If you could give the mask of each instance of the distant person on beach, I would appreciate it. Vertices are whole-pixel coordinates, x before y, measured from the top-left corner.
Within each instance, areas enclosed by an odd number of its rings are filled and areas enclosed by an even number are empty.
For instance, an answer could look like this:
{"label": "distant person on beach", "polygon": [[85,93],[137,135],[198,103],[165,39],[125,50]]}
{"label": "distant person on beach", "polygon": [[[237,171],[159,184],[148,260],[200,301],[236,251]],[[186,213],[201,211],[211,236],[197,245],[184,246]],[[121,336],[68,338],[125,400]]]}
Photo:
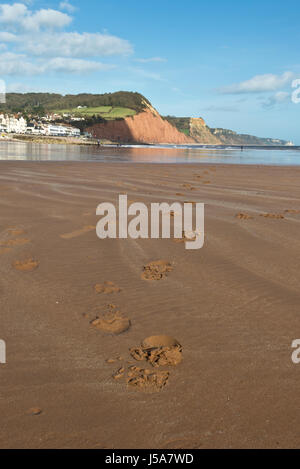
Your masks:
{"label": "distant person on beach", "polygon": [[241,147],[241,151],[243,151],[244,147],[242,145]]}

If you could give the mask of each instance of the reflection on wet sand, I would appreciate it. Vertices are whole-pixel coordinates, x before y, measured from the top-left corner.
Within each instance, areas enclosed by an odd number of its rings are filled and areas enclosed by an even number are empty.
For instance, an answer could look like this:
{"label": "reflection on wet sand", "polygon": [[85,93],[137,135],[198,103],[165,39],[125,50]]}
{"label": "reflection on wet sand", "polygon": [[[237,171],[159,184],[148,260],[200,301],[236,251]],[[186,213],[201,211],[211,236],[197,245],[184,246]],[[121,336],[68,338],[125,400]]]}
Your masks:
{"label": "reflection on wet sand", "polygon": [[297,149],[277,149],[244,148],[242,152],[240,148],[223,148],[219,147],[213,148],[185,147],[161,146],[138,146],[134,147],[126,146],[84,146],[53,144],[37,144],[18,142],[0,142],[0,160],[19,160],[42,161],[89,161],[112,162],[171,163],[201,163],[244,164],[285,165],[300,165],[300,151]]}

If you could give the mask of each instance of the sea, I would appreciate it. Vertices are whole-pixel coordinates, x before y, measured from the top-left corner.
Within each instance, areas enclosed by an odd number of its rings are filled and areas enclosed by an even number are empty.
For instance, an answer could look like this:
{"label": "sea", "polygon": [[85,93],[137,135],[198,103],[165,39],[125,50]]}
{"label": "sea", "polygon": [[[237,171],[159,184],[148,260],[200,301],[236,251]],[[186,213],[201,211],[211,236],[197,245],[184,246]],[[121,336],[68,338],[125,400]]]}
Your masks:
{"label": "sea", "polygon": [[20,142],[2,141],[0,145],[0,160],[21,161],[78,161],[122,163],[170,163],[187,164],[194,163],[262,165],[271,165],[296,166],[300,165],[300,147],[296,146],[280,147],[261,147],[257,146],[245,147],[196,145],[191,146],[185,145],[104,145],[99,147],[92,145],[67,145],[27,143]]}

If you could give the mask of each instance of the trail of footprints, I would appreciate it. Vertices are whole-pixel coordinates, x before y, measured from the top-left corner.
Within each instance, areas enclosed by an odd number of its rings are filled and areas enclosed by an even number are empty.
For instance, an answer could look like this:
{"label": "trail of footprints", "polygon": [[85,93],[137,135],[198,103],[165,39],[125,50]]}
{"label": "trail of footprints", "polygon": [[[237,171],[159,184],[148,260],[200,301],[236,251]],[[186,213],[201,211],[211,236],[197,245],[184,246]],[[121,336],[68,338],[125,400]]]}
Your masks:
{"label": "trail of footprints", "polygon": [[[106,360],[107,365],[114,365],[117,363],[124,362],[112,374],[112,378],[116,381],[125,381],[127,388],[140,391],[149,392],[157,392],[163,389],[169,380],[170,371],[165,369],[157,369],[163,367],[170,367],[178,365],[182,359],[182,347],[176,339],[168,336],[161,335],[147,338],[139,345],[130,349],[126,360],[121,356],[117,356]],[[130,329],[131,325],[130,319],[118,309],[115,304],[109,304],[90,321],[90,325],[94,328],[107,334],[118,335],[125,333]],[[156,281],[163,280],[173,269],[172,264],[165,260],[159,260],[148,263],[144,266],[141,278],[146,281]],[[102,284],[95,284],[94,289],[95,293],[106,295],[116,295],[123,290],[111,281],[107,281]],[[137,366],[134,362],[144,362],[142,366]]]}
{"label": "trail of footprints", "polygon": [[[30,243],[30,239],[23,236],[26,235],[26,231],[22,229],[18,228],[8,228],[2,235],[0,239],[0,255],[4,254],[9,253],[15,248],[20,247],[26,245]],[[23,257],[23,260],[17,260],[12,263],[12,266],[15,270],[23,272],[31,272],[35,270],[39,267],[39,261],[31,257]]]}
{"label": "trail of footprints", "polygon": [[[290,214],[300,214],[300,210],[296,209],[288,209],[284,210],[284,213],[263,213],[258,216],[270,219],[285,219],[285,215]],[[235,218],[242,220],[247,220],[254,219],[254,216],[244,212],[241,212],[237,214],[236,213]]]}
{"label": "trail of footprints", "polygon": [[[182,346],[175,338],[163,335],[147,337],[141,344],[131,348],[128,352],[127,359],[119,355],[114,358],[110,358],[106,360],[107,365],[123,364],[112,373],[112,379],[125,382],[128,388],[146,392],[157,392],[163,389],[168,382],[170,375],[169,368],[179,365],[182,360]],[[119,335],[129,331],[131,327],[131,320],[113,304],[108,304],[104,311],[99,311],[90,322],[91,327],[104,333],[115,335]],[[173,269],[173,265],[165,260],[156,260],[145,265],[141,273],[141,279],[148,282],[154,282],[166,279]],[[23,236],[27,233],[23,229],[11,228],[5,231],[4,239],[0,239],[0,255],[9,252],[13,249],[28,244],[31,240]],[[106,281],[93,286],[96,295],[116,295],[122,292],[121,288],[112,281]],[[33,258],[28,258],[14,261],[12,265],[15,270],[22,272],[31,272],[39,268],[39,261]],[[284,219],[286,214],[300,214],[300,209],[288,209],[281,213],[271,213],[259,214],[263,217],[273,219]],[[94,226],[88,225],[78,230],[60,236],[64,239],[72,239],[94,230]],[[242,212],[235,215],[238,220],[249,220],[255,218],[251,215]],[[183,232],[182,239],[173,240],[177,242],[183,242],[188,239]],[[184,188],[194,190],[191,185],[185,184]],[[204,177],[196,174],[196,179]],[[210,181],[203,181],[204,185]],[[41,412],[32,412],[37,415]]]}
{"label": "trail of footprints", "polygon": [[[156,370],[161,367],[175,366],[181,362],[182,346],[174,339],[167,336],[154,336],[146,339],[138,346],[132,348],[129,352],[130,359],[134,362],[144,362],[144,366],[136,366],[127,360],[126,366],[119,367],[112,375],[113,380],[120,380],[126,378],[126,383],[128,387],[142,391],[155,392],[160,391],[168,382],[170,372],[166,370]],[[119,335],[129,330],[131,326],[131,320],[125,315],[113,304],[109,304],[104,311],[99,312],[90,322],[91,326],[100,331],[108,334]],[[165,260],[157,260],[145,265],[141,274],[141,278],[146,281],[157,281],[165,279],[173,269],[172,264]],[[4,239],[0,239],[0,255],[9,252],[14,248],[30,243],[30,239],[23,237],[26,232],[22,229],[14,228],[6,230],[4,234]],[[16,270],[22,272],[32,272],[39,267],[39,261],[30,257],[14,261],[11,266]],[[123,290],[113,282],[106,281],[101,284],[94,284],[94,293],[100,295],[117,295]],[[92,227],[88,227],[60,236],[65,239],[71,239],[90,231]],[[108,365],[125,360],[119,356],[107,360]],[[32,415],[39,415],[42,410],[33,409],[28,412]]]}

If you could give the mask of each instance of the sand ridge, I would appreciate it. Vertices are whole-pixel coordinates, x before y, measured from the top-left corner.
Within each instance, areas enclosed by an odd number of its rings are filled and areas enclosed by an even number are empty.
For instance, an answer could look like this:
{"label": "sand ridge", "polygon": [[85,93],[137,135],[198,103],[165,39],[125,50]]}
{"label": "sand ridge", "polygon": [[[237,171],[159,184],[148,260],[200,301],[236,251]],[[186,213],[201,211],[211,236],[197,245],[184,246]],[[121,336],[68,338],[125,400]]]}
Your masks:
{"label": "sand ridge", "polygon": [[62,234],[59,236],[63,239],[71,239],[76,238],[92,231],[95,231],[96,227],[97,226],[90,225],[88,225],[74,231],[68,233]]}

